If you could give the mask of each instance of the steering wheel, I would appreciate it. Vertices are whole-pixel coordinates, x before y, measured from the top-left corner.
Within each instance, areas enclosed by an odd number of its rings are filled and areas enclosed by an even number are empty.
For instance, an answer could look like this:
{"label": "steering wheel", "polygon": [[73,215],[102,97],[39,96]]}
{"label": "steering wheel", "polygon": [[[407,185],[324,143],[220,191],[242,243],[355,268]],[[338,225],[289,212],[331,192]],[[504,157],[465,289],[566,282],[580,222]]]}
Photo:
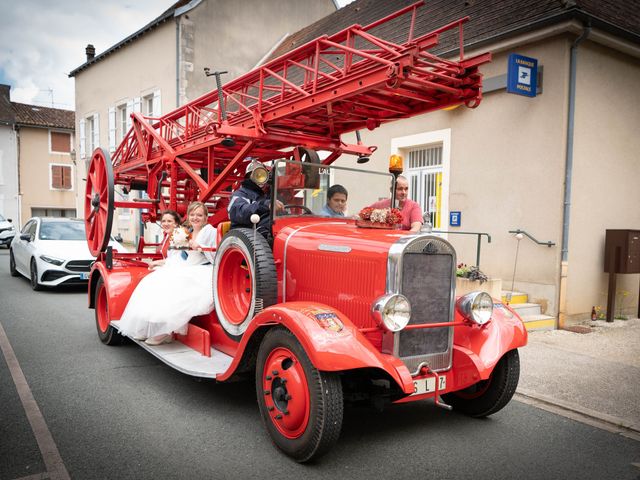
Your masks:
{"label": "steering wheel", "polygon": [[302,210],[305,214],[309,215],[313,215],[313,214],[312,210],[307,207],[303,205],[289,204],[285,204],[282,209],[289,210],[298,209]]}

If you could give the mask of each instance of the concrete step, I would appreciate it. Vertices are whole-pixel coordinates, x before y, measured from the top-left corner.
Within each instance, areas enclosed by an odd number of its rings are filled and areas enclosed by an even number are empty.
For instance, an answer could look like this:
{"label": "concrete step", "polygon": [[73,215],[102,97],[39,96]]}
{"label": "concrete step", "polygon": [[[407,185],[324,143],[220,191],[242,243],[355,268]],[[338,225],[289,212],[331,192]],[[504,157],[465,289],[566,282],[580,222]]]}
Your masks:
{"label": "concrete step", "polygon": [[509,305],[522,317],[530,315],[538,315],[542,314],[540,305],[536,303],[518,303]]}
{"label": "concrete step", "polygon": [[[507,302],[511,305],[518,303],[528,303],[528,294],[523,292],[513,291],[514,292],[502,290],[502,302],[507,304]],[[509,294],[512,296],[509,298]]]}
{"label": "concrete step", "polygon": [[521,316],[527,331],[550,330],[556,330],[556,318],[554,317],[542,314],[533,314]]}

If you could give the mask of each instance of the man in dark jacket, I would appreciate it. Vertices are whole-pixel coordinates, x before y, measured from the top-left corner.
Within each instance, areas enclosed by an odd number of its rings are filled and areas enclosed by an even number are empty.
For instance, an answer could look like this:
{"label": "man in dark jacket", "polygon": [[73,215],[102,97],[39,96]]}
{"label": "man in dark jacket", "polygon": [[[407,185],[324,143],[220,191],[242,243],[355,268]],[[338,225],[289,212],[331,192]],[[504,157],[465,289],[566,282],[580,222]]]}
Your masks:
{"label": "man in dark jacket", "polygon": [[[231,222],[231,228],[254,228],[250,219],[253,214],[259,215],[260,219],[257,225],[257,229],[271,244],[272,238],[272,234],[271,230],[272,222],[270,213],[271,209],[271,201],[269,195],[265,190],[269,177],[269,173],[266,167],[260,162],[253,159],[246,169],[245,178],[242,183],[240,188],[233,193],[229,204],[227,208],[229,217]],[[282,203],[276,200],[276,209],[279,211],[282,207]]]}

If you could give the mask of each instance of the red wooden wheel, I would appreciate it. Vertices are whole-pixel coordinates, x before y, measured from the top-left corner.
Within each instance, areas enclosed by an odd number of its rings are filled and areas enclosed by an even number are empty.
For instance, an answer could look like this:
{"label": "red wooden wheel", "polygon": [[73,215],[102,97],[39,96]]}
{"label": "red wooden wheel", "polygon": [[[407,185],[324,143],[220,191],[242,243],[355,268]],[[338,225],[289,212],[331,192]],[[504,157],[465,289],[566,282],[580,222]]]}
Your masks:
{"label": "red wooden wheel", "polygon": [[292,351],[282,346],[271,351],[263,366],[262,379],[262,385],[265,398],[265,403],[271,420],[280,433],[288,439],[299,438],[305,430],[309,421],[310,407],[309,389],[303,366]]}
{"label": "red wooden wheel", "polygon": [[110,238],[113,218],[114,204],[114,178],[111,160],[108,152],[101,148],[97,148],[93,153],[87,174],[84,208],[86,235],[89,249],[94,257],[106,250]]}

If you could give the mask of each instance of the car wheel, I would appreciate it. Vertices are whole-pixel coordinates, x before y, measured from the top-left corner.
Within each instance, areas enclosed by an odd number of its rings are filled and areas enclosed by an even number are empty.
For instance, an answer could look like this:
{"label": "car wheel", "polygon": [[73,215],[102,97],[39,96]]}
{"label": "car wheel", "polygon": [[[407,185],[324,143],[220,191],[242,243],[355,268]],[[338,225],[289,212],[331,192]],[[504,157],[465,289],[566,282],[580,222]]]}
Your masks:
{"label": "car wheel", "polygon": [[224,237],[218,247],[214,270],[214,292],[215,308],[219,322],[228,336],[238,342],[241,338],[253,317],[265,308],[277,302],[277,279],[273,254],[265,238],[251,229],[240,228],[230,230]]}
{"label": "car wheel", "polygon": [[13,277],[17,277],[19,276],[19,272],[17,271],[13,252],[10,248],[9,257],[9,265],[10,275]]}
{"label": "car wheel", "polygon": [[35,259],[32,258],[30,265],[30,280],[31,286],[34,291],[39,291],[43,289],[43,286],[39,283],[38,276],[37,265]]}
{"label": "car wheel", "polygon": [[319,371],[313,366],[304,349],[292,333],[284,328],[274,328],[265,335],[258,351],[256,369],[256,387],[258,403],[263,421],[274,444],[286,454],[299,462],[305,462],[319,457],[329,451],[340,435],[343,417],[343,395],[340,377],[336,373]]}
{"label": "car wheel", "polygon": [[517,388],[520,370],[519,355],[517,349],[506,353],[496,365],[489,379],[477,383],[463,390],[442,395],[443,400],[455,409],[473,417],[479,418],[491,415],[502,409],[512,398]]}
{"label": "car wheel", "polygon": [[107,290],[102,277],[99,278],[95,288],[95,316],[98,335],[102,343],[112,346],[121,344],[123,341],[123,337],[119,334],[115,328],[110,325],[110,320],[108,303]]}

